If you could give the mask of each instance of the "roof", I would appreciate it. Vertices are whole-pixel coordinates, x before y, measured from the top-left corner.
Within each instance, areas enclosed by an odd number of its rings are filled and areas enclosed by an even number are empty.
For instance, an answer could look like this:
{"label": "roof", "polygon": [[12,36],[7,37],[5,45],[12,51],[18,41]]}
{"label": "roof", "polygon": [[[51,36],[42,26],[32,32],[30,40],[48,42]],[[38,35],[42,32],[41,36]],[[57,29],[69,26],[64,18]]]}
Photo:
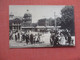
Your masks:
{"label": "roof", "polygon": [[18,18],[16,18],[12,20],[9,20],[9,25],[12,25],[12,23],[21,23],[23,21]]}
{"label": "roof", "polygon": [[23,18],[22,21],[31,21],[31,19],[29,18]]}
{"label": "roof", "polygon": [[[35,28],[48,28],[51,29],[56,27],[53,26],[38,26]],[[62,26],[57,26],[57,28],[60,28]]]}
{"label": "roof", "polygon": [[13,20],[17,18],[21,20],[24,18],[19,16],[15,16],[13,17],[9,17],[9,20]]}
{"label": "roof", "polygon": [[44,26],[36,26],[36,28],[47,28]]}
{"label": "roof", "polygon": [[26,26],[28,27],[20,27],[23,28],[35,28],[31,26]]}
{"label": "roof", "polygon": [[29,17],[33,16],[29,13],[25,13],[23,18]]}

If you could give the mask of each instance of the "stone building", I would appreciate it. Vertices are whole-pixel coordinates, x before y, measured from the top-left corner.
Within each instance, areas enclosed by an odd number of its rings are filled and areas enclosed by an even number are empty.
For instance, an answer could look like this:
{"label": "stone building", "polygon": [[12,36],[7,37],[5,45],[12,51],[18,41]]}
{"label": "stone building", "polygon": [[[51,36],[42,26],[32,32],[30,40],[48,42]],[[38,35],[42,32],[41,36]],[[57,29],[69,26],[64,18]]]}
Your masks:
{"label": "stone building", "polygon": [[32,16],[29,12],[29,10],[27,10],[27,13],[25,13],[22,20],[21,29],[25,31],[33,29],[32,28]]}
{"label": "stone building", "polygon": [[43,19],[38,20],[38,26],[49,26],[49,24],[48,19],[45,18]]}
{"label": "stone building", "polygon": [[21,30],[21,26],[22,18],[20,17],[14,16],[14,14],[10,14],[9,17],[9,31],[20,31]]}

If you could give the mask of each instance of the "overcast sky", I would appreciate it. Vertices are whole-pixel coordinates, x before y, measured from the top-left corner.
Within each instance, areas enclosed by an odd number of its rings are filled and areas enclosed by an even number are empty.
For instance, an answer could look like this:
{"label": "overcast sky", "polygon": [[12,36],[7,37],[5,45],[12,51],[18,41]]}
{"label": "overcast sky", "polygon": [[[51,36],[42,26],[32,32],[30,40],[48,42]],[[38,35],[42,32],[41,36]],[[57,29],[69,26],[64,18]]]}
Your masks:
{"label": "overcast sky", "polygon": [[54,11],[56,16],[57,17],[61,17],[61,9],[65,6],[63,5],[9,5],[9,15],[11,13],[15,15],[15,16],[19,16],[23,17],[25,13],[27,13],[27,9],[30,11],[28,13],[31,13],[32,15],[32,22],[34,23],[38,21],[39,19],[44,18],[53,18],[54,20]]}

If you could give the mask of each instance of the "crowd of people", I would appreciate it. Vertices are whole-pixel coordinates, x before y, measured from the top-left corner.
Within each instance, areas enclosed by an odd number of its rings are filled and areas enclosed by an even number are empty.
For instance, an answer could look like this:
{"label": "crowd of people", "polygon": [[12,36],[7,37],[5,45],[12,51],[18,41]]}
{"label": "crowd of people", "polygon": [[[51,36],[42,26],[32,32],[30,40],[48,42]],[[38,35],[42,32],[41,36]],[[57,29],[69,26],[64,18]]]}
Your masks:
{"label": "crowd of people", "polygon": [[50,40],[51,45],[56,46],[65,46],[70,45],[68,46],[73,45],[73,39],[72,38],[69,30],[65,29],[66,30],[58,31],[54,31],[51,33]]}
{"label": "crowd of people", "polygon": [[[49,41],[51,41],[49,43],[53,46],[64,46],[73,44],[73,38],[72,40],[71,35],[69,31],[70,30],[65,29],[67,30],[62,30],[54,31],[56,30],[50,31],[48,32],[50,32],[50,36],[48,37],[50,37]],[[22,31],[21,32],[17,31],[14,32],[10,31],[9,38],[11,40],[15,40],[17,42],[18,41],[22,42],[25,41],[27,45],[28,44],[32,44],[41,43],[40,39],[41,41],[41,37],[39,36],[43,35],[38,32],[35,34],[31,32],[27,31],[26,32]]]}
{"label": "crowd of people", "polygon": [[27,31],[25,32],[21,31],[23,32],[19,32],[17,31],[13,33],[12,30],[9,35],[10,35],[9,38],[11,40],[20,41],[21,42],[26,41],[26,44],[32,43],[30,44],[40,43],[40,38],[41,34],[39,33],[35,34],[31,32]]}

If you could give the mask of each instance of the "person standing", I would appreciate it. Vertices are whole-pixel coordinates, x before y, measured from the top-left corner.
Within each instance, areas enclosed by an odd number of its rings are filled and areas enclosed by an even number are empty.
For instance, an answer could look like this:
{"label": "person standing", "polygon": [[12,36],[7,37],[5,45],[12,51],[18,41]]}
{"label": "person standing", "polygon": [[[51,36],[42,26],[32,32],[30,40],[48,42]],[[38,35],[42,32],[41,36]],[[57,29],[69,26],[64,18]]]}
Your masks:
{"label": "person standing", "polygon": [[58,32],[57,31],[55,38],[54,44],[55,46],[59,46],[60,45],[59,42],[59,38],[60,36]]}
{"label": "person standing", "polygon": [[20,33],[18,31],[18,39],[20,39]]}
{"label": "person standing", "polygon": [[40,33],[38,33],[37,43],[38,42],[40,42]]}
{"label": "person standing", "polygon": [[33,43],[35,44],[36,35],[33,35]]}
{"label": "person standing", "polygon": [[22,37],[22,41],[26,40],[25,39],[25,34],[23,34]]}
{"label": "person standing", "polygon": [[71,43],[71,35],[72,34],[68,33],[68,40],[69,46]]}
{"label": "person standing", "polygon": [[15,32],[15,41],[17,41],[17,32]]}
{"label": "person standing", "polygon": [[66,40],[64,35],[62,34],[64,33],[60,33],[60,43],[59,41],[60,45],[65,45],[66,44]]}
{"label": "person standing", "polygon": [[26,34],[26,44],[28,44],[29,40],[29,36],[30,35]]}
{"label": "person standing", "polygon": [[54,47],[55,43],[55,32],[51,32],[50,41],[51,45],[53,45]]}
{"label": "person standing", "polygon": [[30,41],[32,45],[33,43],[33,34],[30,35]]}

